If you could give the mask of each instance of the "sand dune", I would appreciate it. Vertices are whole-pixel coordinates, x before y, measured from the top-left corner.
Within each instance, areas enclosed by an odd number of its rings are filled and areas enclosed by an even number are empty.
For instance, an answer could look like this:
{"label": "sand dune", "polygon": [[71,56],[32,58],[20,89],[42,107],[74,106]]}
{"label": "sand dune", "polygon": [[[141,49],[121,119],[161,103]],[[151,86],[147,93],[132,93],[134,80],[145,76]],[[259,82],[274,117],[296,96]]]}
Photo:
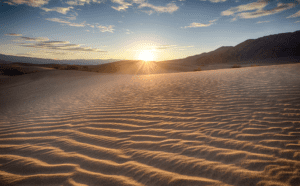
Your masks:
{"label": "sand dune", "polygon": [[0,185],[7,185],[113,185],[156,186],[160,185],[177,186],[255,186],[296,186],[300,184],[300,64],[286,64],[270,66],[178,73],[143,75],[124,75],[102,74],[74,71],[62,71],[52,70],[21,76],[15,80],[1,85],[0,134]]}

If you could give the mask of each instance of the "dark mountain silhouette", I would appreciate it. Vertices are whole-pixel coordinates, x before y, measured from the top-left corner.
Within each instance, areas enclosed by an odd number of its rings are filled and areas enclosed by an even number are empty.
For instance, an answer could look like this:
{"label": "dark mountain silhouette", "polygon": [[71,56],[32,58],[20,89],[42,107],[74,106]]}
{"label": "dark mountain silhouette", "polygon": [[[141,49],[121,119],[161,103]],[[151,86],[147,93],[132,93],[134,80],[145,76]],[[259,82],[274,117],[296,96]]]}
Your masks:
{"label": "dark mountain silhouette", "polygon": [[233,47],[232,46],[222,47],[210,52],[188,57],[183,59],[171,60],[163,62],[161,63],[173,63],[189,65],[194,64],[201,65],[217,63],[238,62],[253,60],[261,60],[278,58],[289,57],[291,58],[296,57],[300,57],[300,30],[292,33],[284,33],[273,35],[266,36],[256,39],[250,39],[243,42]]}

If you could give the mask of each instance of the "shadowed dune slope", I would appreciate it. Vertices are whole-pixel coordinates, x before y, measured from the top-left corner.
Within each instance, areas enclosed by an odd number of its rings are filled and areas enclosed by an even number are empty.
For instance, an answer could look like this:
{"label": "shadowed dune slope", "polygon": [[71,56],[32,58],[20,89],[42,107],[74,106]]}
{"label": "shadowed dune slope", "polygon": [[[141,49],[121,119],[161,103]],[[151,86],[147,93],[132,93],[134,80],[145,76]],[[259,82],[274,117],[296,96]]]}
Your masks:
{"label": "shadowed dune slope", "polygon": [[0,111],[0,185],[65,185],[84,186],[88,185],[119,186],[200,186],[297,186],[300,182],[300,64],[287,64],[261,67],[164,74],[140,75],[110,75],[73,71],[60,71],[56,70],[33,74],[36,78],[27,75],[18,83],[1,85],[0,92],[3,106]]}

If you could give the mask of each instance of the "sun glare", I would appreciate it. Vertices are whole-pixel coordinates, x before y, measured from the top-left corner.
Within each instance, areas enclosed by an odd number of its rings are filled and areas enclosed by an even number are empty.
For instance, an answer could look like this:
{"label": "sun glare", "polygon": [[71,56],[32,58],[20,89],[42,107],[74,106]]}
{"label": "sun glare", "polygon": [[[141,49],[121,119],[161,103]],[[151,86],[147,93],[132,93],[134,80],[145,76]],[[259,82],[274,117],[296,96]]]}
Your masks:
{"label": "sun glare", "polygon": [[152,52],[153,51],[145,50],[143,51],[141,51],[138,58],[139,60],[148,61],[153,61],[154,60],[154,56]]}

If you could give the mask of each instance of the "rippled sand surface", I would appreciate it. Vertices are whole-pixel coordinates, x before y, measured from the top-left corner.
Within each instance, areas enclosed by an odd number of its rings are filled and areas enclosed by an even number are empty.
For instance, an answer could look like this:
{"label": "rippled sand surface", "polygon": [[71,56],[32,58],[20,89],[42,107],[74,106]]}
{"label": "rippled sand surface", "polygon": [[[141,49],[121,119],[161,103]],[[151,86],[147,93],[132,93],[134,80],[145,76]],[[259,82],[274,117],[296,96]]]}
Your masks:
{"label": "rippled sand surface", "polygon": [[277,186],[299,186],[300,179],[300,64],[291,64],[260,67],[254,67],[193,72],[147,75],[110,75],[72,71],[49,71],[23,76],[14,81],[1,85],[0,134],[0,185],[70,185],[155,186],[223,186],[227,185],[250,186]]}

